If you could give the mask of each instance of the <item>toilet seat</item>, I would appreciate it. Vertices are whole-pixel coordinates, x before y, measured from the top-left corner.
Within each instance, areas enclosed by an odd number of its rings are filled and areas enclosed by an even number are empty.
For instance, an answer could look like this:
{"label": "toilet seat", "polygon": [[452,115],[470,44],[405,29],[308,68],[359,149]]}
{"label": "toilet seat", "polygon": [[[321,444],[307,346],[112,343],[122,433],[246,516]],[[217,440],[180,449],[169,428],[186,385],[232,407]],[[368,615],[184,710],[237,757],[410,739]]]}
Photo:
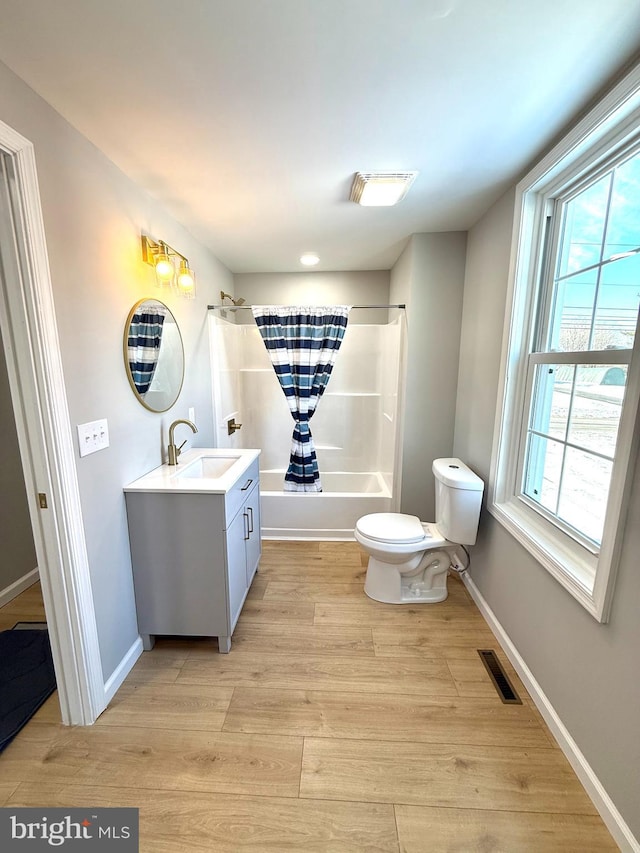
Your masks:
{"label": "toilet seat", "polygon": [[376,542],[392,544],[409,544],[420,543],[428,534],[417,516],[398,513],[375,513],[364,516],[358,520],[356,528],[359,533],[367,538]]}
{"label": "toilet seat", "polygon": [[442,534],[435,523],[420,521],[418,517],[399,513],[375,513],[361,517],[357,522],[354,533],[357,541],[371,553],[377,552],[389,555],[416,555],[427,550],[431,550],[452,545]]}

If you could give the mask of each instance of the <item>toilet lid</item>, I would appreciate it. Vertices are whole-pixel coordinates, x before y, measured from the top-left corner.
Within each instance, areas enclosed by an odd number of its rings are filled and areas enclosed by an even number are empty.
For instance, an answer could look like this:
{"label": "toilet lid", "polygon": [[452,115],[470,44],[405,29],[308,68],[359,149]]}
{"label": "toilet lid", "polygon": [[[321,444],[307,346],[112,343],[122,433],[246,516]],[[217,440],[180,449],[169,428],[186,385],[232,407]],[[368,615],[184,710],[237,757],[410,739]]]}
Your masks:
{"label": "toilet lid", "polygon": [[377,513],[364,516],[357,523],[357,528],[360,533],[370,539],[381,542],[398,543],[416,543],[425,539],[425,532],[418,517],[399,513]]}

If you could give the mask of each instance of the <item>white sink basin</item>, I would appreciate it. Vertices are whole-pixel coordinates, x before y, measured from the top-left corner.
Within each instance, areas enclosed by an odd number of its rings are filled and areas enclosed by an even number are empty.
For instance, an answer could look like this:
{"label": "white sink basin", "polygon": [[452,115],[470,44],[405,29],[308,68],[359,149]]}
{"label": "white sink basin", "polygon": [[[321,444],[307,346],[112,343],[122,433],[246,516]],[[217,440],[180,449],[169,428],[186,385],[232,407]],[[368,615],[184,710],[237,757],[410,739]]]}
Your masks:
{"label": "white sink basin", "polygon": [[188,494],[228,494],[251,465],[256,464],[260,454],[260,450],[233,448],[190,448],[181,455],[178,465],[171,466],[166,463],[151,471],[126,486],[124,491],[133,492]]}
{"label": "white sink basin", "polygon": [[219,478],[229,470],[241,457],[237,455],[230,455],[228,456],[200,456],[196,460],[180,470],[176,472],[175,476],[179,478],[208,479],[212,479]]}

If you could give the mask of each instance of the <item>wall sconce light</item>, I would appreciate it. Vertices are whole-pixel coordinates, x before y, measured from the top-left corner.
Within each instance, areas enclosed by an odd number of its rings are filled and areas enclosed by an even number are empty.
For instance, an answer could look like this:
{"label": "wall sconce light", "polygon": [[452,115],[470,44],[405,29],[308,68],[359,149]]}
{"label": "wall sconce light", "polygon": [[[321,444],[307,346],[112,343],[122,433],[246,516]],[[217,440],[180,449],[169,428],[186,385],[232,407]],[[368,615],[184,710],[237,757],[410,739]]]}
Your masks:
{"label": "wall sconce light", "polygon": [[[195,274],[190,268],[186,258],[163,241],[154,241],[146,235],[142,235],[142,257],[144,262],[154,267],[157,287],[173,287],[178,294],[186,298],[193,298],[195,294]],[[178,258],[180,262],[178,270],[176,270],[175,262]]]}

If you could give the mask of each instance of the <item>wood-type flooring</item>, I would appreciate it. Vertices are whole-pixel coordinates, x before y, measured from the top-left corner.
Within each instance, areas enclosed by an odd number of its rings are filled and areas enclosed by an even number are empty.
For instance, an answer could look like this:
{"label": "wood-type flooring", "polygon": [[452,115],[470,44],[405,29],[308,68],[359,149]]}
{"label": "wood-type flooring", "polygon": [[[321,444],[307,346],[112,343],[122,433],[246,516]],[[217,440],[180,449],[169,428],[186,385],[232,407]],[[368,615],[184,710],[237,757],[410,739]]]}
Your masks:
{"label": "wood-type flooring", "polygon": [[[140,850],[144,853],[283,853],[288,850],[313,853],[604,853],[618,849],[527,693],[461,582],[452,576],[448,601],[435,605],[393,606],[370,601],[363,592],[365,558],[355,543],[265,542],[260,567],[234,633],[230,655],[218,654],[215,639],[161,638],[151,652],[144,652],[112,702],[93,727],[62,727],[55,693],[0,757],[0,806],[128,806],[140,809]],[[524,704],[502,704],[476,651],[480,648],[494,648]],[[0,610],[0,630],[19,622],[45,618],[38,584]]]}

